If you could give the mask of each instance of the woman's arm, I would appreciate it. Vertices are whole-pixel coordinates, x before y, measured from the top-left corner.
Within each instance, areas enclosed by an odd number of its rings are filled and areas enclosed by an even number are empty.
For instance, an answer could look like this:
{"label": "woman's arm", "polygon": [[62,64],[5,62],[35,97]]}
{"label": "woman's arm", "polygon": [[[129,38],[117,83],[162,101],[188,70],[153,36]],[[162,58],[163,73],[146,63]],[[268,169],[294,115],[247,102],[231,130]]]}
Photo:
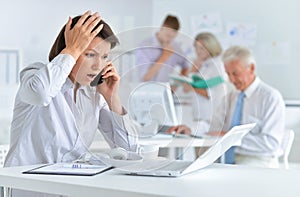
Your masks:
{"label": "woman's arm", "polygon": [[103,106],[100,111],[99,120],[99,129],[110,146],[111,148],[120,147],[124,148],[124,149],[132,151],[136,151],[137,149],[138,138],[138,134],[135,126],[129,116],[123,108],[123,110],[126,114],[124,115],[120,115],[115,113],[111,111],[106,103],[104,103]]}
{"label": "woman's arm", "polygon": [[209,99],[209,97],[207,89],[193,88],[196,93],[208,99]]}
{"label": "woman's arm", "polygon": [[20,74],[20,89],[19,87],[20,99],[24,102],[33,105],[40,105],[47,106],[50,102],[52,98],[56,96],[65,82],[75,63],[75,61],[73,57],[69,55],[59,55],[46,65],[40,63],[36,63],[29,66],[22,70]]}

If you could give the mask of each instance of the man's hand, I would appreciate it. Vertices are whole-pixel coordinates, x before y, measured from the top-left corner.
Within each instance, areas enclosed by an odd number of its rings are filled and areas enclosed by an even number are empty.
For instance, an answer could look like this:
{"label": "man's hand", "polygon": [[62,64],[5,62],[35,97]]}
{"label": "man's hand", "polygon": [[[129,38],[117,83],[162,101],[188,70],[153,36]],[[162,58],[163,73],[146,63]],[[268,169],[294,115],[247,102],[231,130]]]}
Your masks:
{"label": "man's hand", "polygon": [[188,127],[184,125],[177,125],[179,126],[174,126],[170,128],[165,132],[169,133],[170,133],[170,134],[175,132],[177,134],[185,134],[190,135],[191,133],[191,129]]}

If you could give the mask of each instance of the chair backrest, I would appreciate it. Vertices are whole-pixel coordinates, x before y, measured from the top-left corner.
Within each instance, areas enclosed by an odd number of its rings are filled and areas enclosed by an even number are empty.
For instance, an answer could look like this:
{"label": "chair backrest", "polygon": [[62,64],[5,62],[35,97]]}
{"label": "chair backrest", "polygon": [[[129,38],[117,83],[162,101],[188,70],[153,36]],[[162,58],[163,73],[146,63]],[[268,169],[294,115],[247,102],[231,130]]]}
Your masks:
{"label": "chair backrest", "polygon": [[283,152],[282,159],[284,163],[284,166],[287,170],[289,167],[288,160],[288,156],[289,156],[294,139],[295,135],[294,130],[290,129],[286,129],[285,132],[285,133],[282,140],[281,146],[283,150]]}
{"label": "chair backrest", "polygon": [[10,145],[0,145],[0,167],[3,167],[5,158],[8,152],[9,146]]}

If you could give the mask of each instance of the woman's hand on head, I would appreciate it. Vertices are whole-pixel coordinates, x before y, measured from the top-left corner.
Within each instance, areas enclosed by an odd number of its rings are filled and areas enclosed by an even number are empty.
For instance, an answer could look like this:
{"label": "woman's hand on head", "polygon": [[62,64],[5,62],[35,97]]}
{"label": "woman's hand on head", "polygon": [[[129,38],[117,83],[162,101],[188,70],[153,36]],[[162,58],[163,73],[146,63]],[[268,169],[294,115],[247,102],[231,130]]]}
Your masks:
{"label": "woman's hand on head", "polygon": [[69,16],[69,19],[66,25],[65,32],[65,40],[66,46],[62,53],[68,54],[72,55],[77,61],[78,58],[89,45],[90,43],[95,37],[102,29],[103,28],[103,24],[102,24],[94,30],[93,30],[98,24],[101,20],[101,15],[100,17],[98,13],[94,13],[89,19],[88,17],[91,13],[90,11],[86,11],[88,12],[84,13],[72,29],[71,28],[72,20]]}

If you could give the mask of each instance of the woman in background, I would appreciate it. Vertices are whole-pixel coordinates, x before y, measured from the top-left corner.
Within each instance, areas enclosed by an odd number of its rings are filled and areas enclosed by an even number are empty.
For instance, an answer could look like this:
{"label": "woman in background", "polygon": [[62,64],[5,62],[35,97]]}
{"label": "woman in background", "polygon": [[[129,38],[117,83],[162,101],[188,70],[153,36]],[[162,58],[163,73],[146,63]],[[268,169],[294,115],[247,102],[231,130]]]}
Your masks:
{"label": "woman in background", "polygon": [[[137,147],[137,134],[124,108],[122,107],[118,93],[120,78],[111,62],[107,61],[110,50],[118,44],[118,40],[109,26],[102,20],[98,13],[93,14],[89,11],[81,16],[70,18],[59,34],[49,54],[49,64],[34,63],[22,70],[20,76],[20,86],[15,101],[13,120],[11,126],[10,149],[5,160],[5,167],[38,164],[66,162],[71,162],[83,156],[88,150],[98,129],[102,132],[103,136],[111,147],[121,147],[127,150],[136,151]],[[17,190],[12,190],[12,197],[41,196],[55,196],[53,195]],[[95,87],[89,85],[101,71],[103,82]]]}
{"label": "woman in background", "polygon": [[219,81],[212,85],[210,83],[208,87],[200,87],[192,86],[184,82],[184,92],[196,92],[193,94],[192,108],[193,106],[193,117],[195,125],[193,125],[193,129],[197,130],[199,132],[204,132],[208,131],[212,114],[214,110],[226,92],[226,84],[224,83],[227,79],[227,76],[225,72],[224,66],[221,60],[220,56],[222,52],[222,48],[220,44],[216,38],[212,33],[204,32],[200,33],[195,37],[194,46],[197,57],[194,61],[192,66],[188,73],[189,77],[201,79],[207,81],[217,79],[215,80]]}

